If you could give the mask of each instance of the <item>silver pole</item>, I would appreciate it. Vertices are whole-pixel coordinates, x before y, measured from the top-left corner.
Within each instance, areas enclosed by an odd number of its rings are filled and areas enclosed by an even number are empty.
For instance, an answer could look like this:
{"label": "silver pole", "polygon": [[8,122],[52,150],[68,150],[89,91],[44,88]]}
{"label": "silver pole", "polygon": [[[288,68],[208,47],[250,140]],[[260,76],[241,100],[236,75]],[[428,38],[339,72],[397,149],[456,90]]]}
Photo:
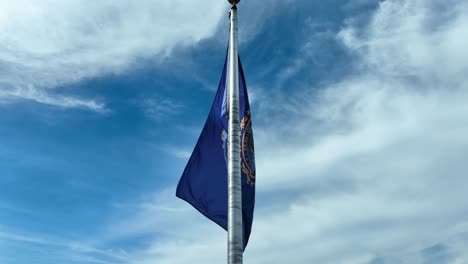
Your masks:
{"label": "silver pole", "polygon": [[237,9],[236,5],[239,1],[228,0],[232,5],[230,13],[230,34],[229,57],[229,81],[228,85],[229,93],[229,119],[228,158],[228,264],[242,264],[243,260],[243,243],[242,220],[242,199],[241,180],[240,139],[239,94],[238,63],[237,30]]}

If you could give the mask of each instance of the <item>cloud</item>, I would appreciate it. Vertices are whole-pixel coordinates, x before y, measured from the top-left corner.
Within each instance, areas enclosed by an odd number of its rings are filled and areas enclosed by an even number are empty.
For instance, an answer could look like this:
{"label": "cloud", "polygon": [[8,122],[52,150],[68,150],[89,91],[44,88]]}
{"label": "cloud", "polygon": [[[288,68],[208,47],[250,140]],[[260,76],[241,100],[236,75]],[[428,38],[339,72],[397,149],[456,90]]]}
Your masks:
{"label": "cloud", "polygon": [[[255,127],[258,177],[258,200],[251,242],[245,254],[246,261],[258,263],[287,262],[302,263],[434,263],[438,261],[449,263],[463,263],[468,261],[465,250],[468,245],[468,215],[465,208],[465,193],[467,188],[468,126],[465,120],[468,115],[468,78],[465,74],[467,67],[464,50],[467,40],[461,32],[467,27],[468,9],[466,5],[449,3],[441,5],[431,1],[383,1],[363,28],[355,24],[352,19],[335,35],[352,58],[352,73],[320,89],[305,89],[292,95],[293,99],[276,105],[280,117],[274,118],[276,112],[257,113],[257,119],[267,115],[271,122]],[[225,237],[216,225],[200,218],[195,211],[185,214],[180,206],[177,214],[145,209],[125,226],[148,227],[138,231],[144,233],[153,228],[159,235],[147,249],[137,253],[139,259],[134,263],[181,263],[192,262],[217,263],[225,259]],[[140,223],[149,219],[163,221],[165,224],[144,225]],[[158,207],[164,207],[165,201],[152,201]],[[259,112],[273,109],[259,107]]]}
{"label": "cloud", "polygon": [[142,107],[146,115],[151,118],[155,120],[159,120],[167,116],[173,115],[181,111],[185,107],[180,103],[176,102],[168,98],[154,97],[156,98],[146,98],[136,103]]}
{"label": "cloud", "polygon": [[[169,263],[174,264],[191,262],[195,260],[211,263],[224,258],[225,231],[189,207],[181,200],[175,198],[174,188],[168,188],[153,195],[144,197],[134,203],[124,204],[116,204],[117,213],[116,218],[121,220],[113,222],[103,234],[98,237],[102,244],[111,241],[121,241],[136,237],[145,237],[145,240],[149,241],[148,246],[131,252],[131,260],[127,263]],[[183,254],[179,253],[182,248]]]}
{"label": "cloud", "polygon": [[0,103],[18,99],[33,100],[42,103],[65,107],[77,107],[99,111],[104,109],[104,102],[67,96],[57,96],[56,91],[61,86],[109,73],[117,73],[132,67],[138,67],[138,59],[160,57],[168,54],[175,45],[190,45],[213,34],[221,17],[225,14],[226,3],[214,0],[198,3],[179,0],[173,1],[140,1],[136,3],[132,1],[100,1],[96,3],[84,3],[80,1],[20,1],[0,3]]}
{"label": "cloud", "polygon": [[[464,120],[468,113],[468,79],[464,73],[468,66],[463,49],[468,43],[461,32],[467,26],[468,10],[466,5],[449,3],[439,6],[430,1],[387,1],[381,3],[366,27],[360,29],[351,22],[336,35],[354,59],[353,74],[323,89],[303,92],[301,103],[290,107],[300,107],[300,111],[289,111],[292,121],[283,120],[282,127],[288,127],[283,132],[271,134],[275,127],[266,127],[257,133],[258,190],[274,195],[285,193],[296,198],[289,198],[286,210],[257,217],[252,237],[256,236],[262,241],[252,244],[252,258],[258,263],[267,262],[267,255],[273,260],[293,261],[297,263],[325,262],[330,263],[376,263],[380,260],[391,260],[387,263],[434,263],[441,255],[426,253],[441,242],[450,252],[450,257],[460,262],[468,261],[463,251],[466,246],[466,228],[455,235],[451,233],[452,228],[468,220],[464,204],[464,191],[468,186],[465,161],[468,156],[468,126]],[[267,254],[274,247],[283,249],[279,254]],[[457,243],[448,242],[454,235],[459,237]],[[281,231],[273,232],[276,227],[281,227]]]}
{"label": "cloud", "polygon": [[[17,250],[7,250],[14,247],[16,242],[20,242],[22,247],[31,248],[37,247],[44,248],[57,259],[61,261],[69,261],[83,263],[81,262],[92,263],[128,263],[128,256],[125,251],[108,250],[104,250],[79,242],[53,237],[27,233],[20,233],[0,227],[0,250],[4,252],[3,257],[7,260],[12,257],[11,262],[16,262],[15,255],[9,254]],[[3,240],[9,243],[8,244],[2,245]]]}
{"label": "cloud", "polygon": [[[393,263],[468,263],[468,215],[466,209],[468,138],[468,104],[468,77],[464,73],[467,67],[464,50],[467,43],[461,32],[467,27],[468,5],[462,4],[396,0],[382,2],[363,27],[349,20],[335,36],[349,55],[352,72],[319,89],[312,82],[298,92],[290,93],[291,99],[280,103],[271,100],[266,103],[277,107],[258,107],[257,118],[268,118],[268,122],[257,122],[255,128],[257,171],[257,205],[250,243],[245,253],[246,261],[256,263],[292,262],[297,263],[345,263],[368,264]],[[143,197],[132,204],[116,204],[117,216],[95,243],[104,244],[144,236],[146,245],[130,252],[127,263],[218,263],[226,260],[226,233],[182,201],[174,198],[175,186],[150,197]],[[261,104],[264,94],[258,93],[256,104]],[[293,60],[292,66],[309,64]]]}
{"label": "cloud", "polygon": [[52,95],[43,90],[37,88],[33,86],[29,86],[27,87],[2,90],[4,91],[0,90],[0,103],[13,103],[17,101],[24,100],[31,100],[40,103],[52,105],[67,108],[79,108],[91,110],[98,112],[104,112],[108,111],[105,107],[104,103],[89,99],[81,99],[73,97],[68,96]]}
{"label": "cloud", "polygon": [[177,147],[165,147],[167,148],[163,148],[163,150],[177,158],[184,159],[182,160],[186,160],[191,157],[192,152],[191,150],[183,148]]}

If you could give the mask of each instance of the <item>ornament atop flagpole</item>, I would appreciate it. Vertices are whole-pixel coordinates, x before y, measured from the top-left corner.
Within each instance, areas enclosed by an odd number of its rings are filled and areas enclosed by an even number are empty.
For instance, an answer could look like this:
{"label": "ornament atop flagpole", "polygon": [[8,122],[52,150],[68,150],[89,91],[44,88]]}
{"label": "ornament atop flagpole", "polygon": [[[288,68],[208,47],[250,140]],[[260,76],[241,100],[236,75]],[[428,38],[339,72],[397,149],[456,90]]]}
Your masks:
{"label": "ornament atop flagpole", "polygon": [[235,5],[239,3],[241,1],[239,0],[228,0],[228,1],[231,5]]}

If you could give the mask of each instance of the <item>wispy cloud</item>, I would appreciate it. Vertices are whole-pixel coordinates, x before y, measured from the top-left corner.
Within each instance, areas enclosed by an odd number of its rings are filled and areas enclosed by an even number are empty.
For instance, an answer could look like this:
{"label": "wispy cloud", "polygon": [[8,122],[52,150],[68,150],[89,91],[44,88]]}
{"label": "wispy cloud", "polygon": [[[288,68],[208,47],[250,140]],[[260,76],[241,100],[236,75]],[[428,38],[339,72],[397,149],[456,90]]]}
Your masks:
{"label": "wispy cloud", "polygon": [[24,214],[35,214],[36,212],[32,210],[19,207],[18,205],[2,202],[0,202],[0,210],[5,210],[17,213]]}
{"label": "wispy cloud", "polygon": [[168,98],[156,97],[152,98],[146,98],[136,103],[141,106],[146,115],[151,118],[156,120],[160,120],[166,117],[171,116],[180,112],[184,108],[183,104],[174,101]]}
{"label": "wispy cloud", "polygon": [[30,100],[40,103],[52,105],[60,107],[69,108],[79,108],[91,110],[98,112],[105,112],[109,111],[105,107],[104,103],[89,99],[80,99],[75,97],[67,96],[63,96],[50,94],[46,91],[39,89],[33,86],[26,87],[18,87],[11,89],[0,90],[0,103],[14,103],[15,101]]}
{"label": "wispy cloud", "polygon": [[[175,45],[188,45],[210,36],[214,32],[226,6],[222,1],[206,1],[202,3],[188,3],[182,0],[170,1],[141,1],[137,3],[130,1],[101,1],[97,3],[89,4],[78,1],[20,1],[0,3],[0,104],[20,98],[63,107],[78,107],[98,111],[104,110],[104,103],[95,100],[55,95],[53,88],[104,74],[120,72],[136,65],[138,58],[159,57],[167,55]],[[191,12],[196,9],[200,12]]]}
{"label": "wispy cloud", "polygon": [[189,158],[190,158],[192,152],[190,149],[186,148],[177,147],[173,146],[174,147],[167,147],[163,148],[163,150],[177,158],[183,159],[185,160]]}
{"label": "wispy cloud", "polygon": [[[80,242],[36,234],[22,233],[6,230],[2,227],[0,230],[0,241],[21,242],[23,246],[38,246],[46,249],[50,252],[54,252],[54,256],[64,261],[78,261],[80,262],[85,261],[88,263],[128,263],[128,255],[125,251],[119,250],[103,250]],[[4,251],[5,256],[9,256],[11,252],[7,252],[4,245],[0,250]]]}
{"label": "wispy cloud", "polygon": [[206,220],[202,215],[197,213],[184,202],[175,198],[174,189],[170,188],[144,198],[132,204],[121,204],[117,205],[119,220],[112,223],[104,234],[99,237],[105,241],[117,241],[131,237],[140,236],[145,236],[150,242],[147,248],[141,248],[131,252],[132,258],[128,263],[169,263],[174,264],[198,261],[209,263],[214,263],[224,258],[225,239],[225,232],[216,225]]}
{"label": "wispy cloud", "polygon": [[[467,27],[468,8],[466,4],[444,4],[442,13],[434,1],[387,1],[381,3],[368,24],[363,27],[351,23],[344,26],[336,37],[352,57],[353,74],[338,80],[320,90],[309,89],[294,95],[291,107],[285,106],[276,111],[287,112],[272,122],[271,116],[276,113],[258,113],[257,118],[267,117],[271,122],[255,127],[258,177],[258,203],[251,241],[244,258],[256,263],[288,262],[301,263],[464,263],[468,261],[465,250],[468,245],[465,194],[468,187],[466,159],[468,155],[468,126],[465,120],[468,115],[468,80],[465,74],[467,66],[464,50],[467,40],[461,32]],[[171,200],[158,198],[150,201],[153,207],[139,209],[137,214],[115,226],[113,230],[126,230],[143,233],[151,232],[158,235],[146,249],[138,253],[137,263],[181,263],[192,262],[217,263],[225,259],[225,232],[194,212],[188,213],[181,209],[190,207]],[[162,210],[169,205],[175,206],[181,210]],[[302,102],[298,111],[294,101]]]}
{"label": "wispy cloud", "polygon": [[[442,13],[429,1],[388,1],[381,4],[368,25],[362,29],[349,24],[338,34],[338,38],[355,58],[353,75],[317,92],[306,92],[302,96],[310,100],[301,100],[300,113],[290,112],[292,121],[284,121],[281,125],[288,127],[287,144],[283,134],[270,134],[274,127],[268,127],[257,136],[258,188],[269,193],[296,190],[297,200],[290,205],[289,210],[256,222],[259,237],[271,237],[265,241],[285,241],[274,244],[284,249],[288,248],[299,264],[313,261],[332,263],[377,263],[372,261],[394,259],[391,263],[422,263],[421,256],[425,250],[450,237],[451,227],[468,220],[464,207],[463,191],[468,185],[464,175],[467,168],[464,161],[468,155],[468,127],[463,120],[468,113],[468,108],[464,102],[468,100],[468,80],[464,73],[468,65],[458,57],[467,41],[459,31],[467,26],[468,10],[466,5],[444,6],[452,19],[441,19]],[[466,246],[466,238],[460,238],[461,244],[446,244],[459,261],[467,261],[462,248]],[[273,219],[277,219],[276,226],[288,226],[279,233],[271,233]],[[318,241],[317,245],[304,247],[298,246],[304,241]],[[265,242],[252,246],[267,249],[273,246]],[[314,193],[314,186],[327,186],[326,191],[318,190]],[[279,254],[271,257],[277,259],[283,256]]]}

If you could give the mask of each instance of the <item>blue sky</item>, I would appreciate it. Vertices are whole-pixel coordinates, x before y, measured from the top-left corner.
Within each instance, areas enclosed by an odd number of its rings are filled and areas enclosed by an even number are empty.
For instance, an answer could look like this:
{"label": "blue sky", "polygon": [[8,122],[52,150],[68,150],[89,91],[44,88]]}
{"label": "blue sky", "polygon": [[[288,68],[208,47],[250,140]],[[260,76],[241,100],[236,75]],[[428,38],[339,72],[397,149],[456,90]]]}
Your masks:
{"label": "blue sky", "polygon": [[[468,263],[468,211],[466,206],[468,142],[468,60],[466,30],[468,26],[468,5],[463,1],[414,0],[374,1],[369,0],[349,1],[245,1],[239,5],[239,50],[246,76],[251,103],[257,162],[257,202],[251,238],[244,258],[246,263],[334,263],[385,264],[389,263],[454,264]],[[226,260],[226,233],[175,196],[175,187],[208,114],[224,63],[228,34],[227,1],[213,0],[198,3],[180,0],[164,1],[102,1],[93,4],[81,1],[0,1],[0,264],[108,263],[138,264],[219,263]]]}

